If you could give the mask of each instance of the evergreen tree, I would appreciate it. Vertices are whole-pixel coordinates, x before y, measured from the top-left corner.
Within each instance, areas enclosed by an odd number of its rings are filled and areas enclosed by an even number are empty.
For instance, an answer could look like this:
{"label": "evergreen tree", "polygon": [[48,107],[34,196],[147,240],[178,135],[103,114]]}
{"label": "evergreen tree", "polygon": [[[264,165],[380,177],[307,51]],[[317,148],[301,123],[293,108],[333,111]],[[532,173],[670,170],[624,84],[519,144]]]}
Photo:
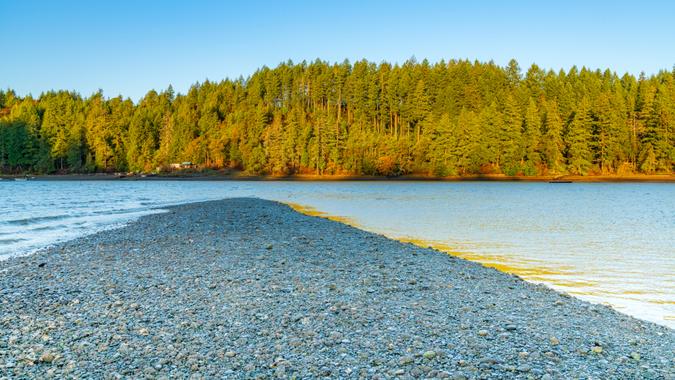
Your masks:
{"label": "evergreen tree", "polygon": [[526,112],[523,136],[523,157],[526,162],[534,166],[540,164],[541,160],[541,133],[542,125],[541,118],[538,107],[534,100],[530,97]]}
{"label": "evergreen tree", "polygon": [[515,175],[518,171],[520,162],[523,156],[520,148],[521,144],[521,135],[523,124],[522,115],[515,99],[512,95],[508,95],[506,99],[504,115],[504,121],[501,125],[501,130],[499,131],[498,142],[502,162],[505,172],[510,175]]}
{"label": "evergreen tree", "polygon": [[554,101],[550,101],[547,105],[545,124],[545,136],[543,149],[546,163],[549,171],[554,174],[558,174],[564,171],[564,158],[563,153],[564,145],[562,137],[563,125],[558,109],[557,103]]}
{"label": "evergreen tree", "polygon": [[457,148],[456,132],[448,114],[443,114],[438,122],[431,123],[430,130],[430,144],[428,154],[428,159],[431,164],[431,174],[437,176],[445,176],[457,173],[457,159],[452,154]]}
{"label": "evergreen tree", "polygon": [[565,140],[567,152],[567,166],[571,173],[585,175],[591,167],[593,156],[591,149],[591,138],[592,120],[590,112],[590,105],[588,100],[585,96],[579,104],[567,132]]}

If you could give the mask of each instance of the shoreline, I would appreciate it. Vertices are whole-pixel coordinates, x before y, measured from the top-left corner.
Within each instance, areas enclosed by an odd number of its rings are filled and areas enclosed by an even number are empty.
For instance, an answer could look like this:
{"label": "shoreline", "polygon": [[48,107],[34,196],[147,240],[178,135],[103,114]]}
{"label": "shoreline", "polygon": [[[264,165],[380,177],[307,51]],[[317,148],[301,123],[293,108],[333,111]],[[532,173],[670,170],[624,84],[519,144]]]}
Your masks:
{"label": "shoreline", "polygon": [[[396,236],[385,233],[381,234],[387,238],[406,244],[411,244],[424,249],[431,249],[490,268],[494,268],[500,272],[516,276],[524,281],[536,284],[541,284],[555,291],[598,305],[608,306],[620,313],[628,315],[637,319],[654,323],[673,329],[675,326],[671,326],[662,319],[654,319],[641,315],[632,314],[628,311],[622,310],[621,306],[605,300],[591,299],[585,296],[592,295],[592,293],[575,292],[574,284],[585,280],[570,280],[552,279],[550,275],[561,275],[565,274],[565,269],[555,266],[543,266],[539,263],[524,259],[515,259],[503,256],[496,256],[477,252],[458,249],[438,241],[421,239],[407,235],[403,236]],[[298,212],[310,216],[323,218],[345,224],[358,229],[377,234],[381,232],[367,229],[355,220],[349,217],[331,214],[319,210],[313,207],[291,202],[282,202]]]}
{"label": "shoreline", "polygon": [[489,175],[478,175],[437,177],[421,175],[408,175],[388,177],[378,176],[328,175],[289,175],[285,176],[265,175],[248,175],[237,172],[232,173],[215,173],[211,174],[191,173],[179,173],[147,176],[139,175],[119,175],[99,173],[93,174],[64,174],[42,175],[0,175],[0,180],[10,180],[27,178],[31,180],[46,181],[94,181],[98,180],[143,181],[169,180],[174,181],[308,181],[329,182],[352,181],[408,181],[453,182],[538,182],[609,183],[675,183],[675,174],[633,175],[618,176],[614,175],[601,175],[581,176],[577,175],[525,176]]}
{"label": "shoreline", "polygon": [[393,240],[331,220],[301,214],[282,204],[248,197],[170,206],[167,213],[144,216],[120,228],[96,233],[21,257],[0,261],[0,290],[5,301],[0,316],[0,369],[11,376],[70,376],[118,373],[122,376],[214,376],[247,377],[259,375],[348,378],[382,376],[545,378],[594,377],[667,378],[673,374],[675,331],[625,315],[604,306],[591,304],[499,271],[436,251]]}

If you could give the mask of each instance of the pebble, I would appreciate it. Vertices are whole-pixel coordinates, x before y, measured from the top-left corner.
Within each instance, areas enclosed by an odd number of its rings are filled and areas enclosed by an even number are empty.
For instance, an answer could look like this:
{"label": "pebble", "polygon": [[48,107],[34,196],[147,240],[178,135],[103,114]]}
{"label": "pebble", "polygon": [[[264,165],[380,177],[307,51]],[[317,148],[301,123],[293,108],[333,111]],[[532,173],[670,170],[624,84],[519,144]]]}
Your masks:
{"label": "pebble", "polygon": [[55,355],[50,352],[44,352],[39,358],[39,360],[40,362],[49,363],[53,362],[55,359]]}
{"label": "pebble", "polygon": [[414,360],[412,357],[408,356],[404,356],[399,359],[399,363],[402,365],[406,365],[410,364],[414,362]]}
{"label": "pebble", "polygon": [[437,354],[435,351],[432,351],[430,350],[425,352],[424,351],[423,356],[424,358],[430,360],[435,358]]}

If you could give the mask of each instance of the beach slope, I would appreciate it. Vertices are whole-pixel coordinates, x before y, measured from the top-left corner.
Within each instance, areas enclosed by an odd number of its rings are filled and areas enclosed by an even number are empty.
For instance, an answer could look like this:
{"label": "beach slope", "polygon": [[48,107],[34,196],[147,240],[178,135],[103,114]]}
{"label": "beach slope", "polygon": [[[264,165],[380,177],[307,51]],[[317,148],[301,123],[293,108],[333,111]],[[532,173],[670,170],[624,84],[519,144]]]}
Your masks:
{"label": "beach slope", "polygon": [[306,216],[276,202],[241,198],[172,207],[167,213],[145,216],[123,228],[97,233],[28,256],[0,262],[0,378],[310,378],[484,378],[561,379],[574,378],[675,379],[675,330],[631,318],[603,306],[589,304],[507,274],[433,250],[402,243],[323,218]]}

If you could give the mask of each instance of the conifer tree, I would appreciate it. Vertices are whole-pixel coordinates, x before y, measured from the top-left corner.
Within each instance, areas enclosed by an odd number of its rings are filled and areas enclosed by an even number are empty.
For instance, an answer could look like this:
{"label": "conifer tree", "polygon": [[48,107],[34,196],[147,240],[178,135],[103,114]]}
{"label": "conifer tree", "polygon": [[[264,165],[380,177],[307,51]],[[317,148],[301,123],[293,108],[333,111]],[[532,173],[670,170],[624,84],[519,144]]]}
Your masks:
{"label": "conifer tree", "polygon": [[541,149],[541,132],[542,124],[539,110],[534,100],[530,98],[527,107],[524,126],[523,139],[522,139],[524,148],[523,151],[524,161],[533,165],[538,165],[541,161],[541,157],[540,153]]}
{"label": "conifer tree", "polygon": [[499,145],[501,160],[505,171],[510,175],[515,175],[518,171],[519,164],[523,157],[521,149],[521,136],[523,121],[521,112],[515,99],[512,95],[508,95],[505,102],[504,121],[501,125],[501,129],[499,132]]}
{"label": "conifer tree", "polygon": [[564,145],[562,137],[563,125],[558,109],[557,103],[554,101],[550,101],[546,106],[545,133],[544,144],[543,149],[547,166],[551,173],[556,174],[563,172],[564,168],[564,158],[563,153]]}
{"label": "conifer tree", "polygon": [[588,100],[585,96],[578,105],[572,121],[568,128],[565,138],[567,157],[567,167],[571,173],[585,175],[591,167],[593,157],[591,149],[591,137],[592,121],[590,111],[590,105]]}

